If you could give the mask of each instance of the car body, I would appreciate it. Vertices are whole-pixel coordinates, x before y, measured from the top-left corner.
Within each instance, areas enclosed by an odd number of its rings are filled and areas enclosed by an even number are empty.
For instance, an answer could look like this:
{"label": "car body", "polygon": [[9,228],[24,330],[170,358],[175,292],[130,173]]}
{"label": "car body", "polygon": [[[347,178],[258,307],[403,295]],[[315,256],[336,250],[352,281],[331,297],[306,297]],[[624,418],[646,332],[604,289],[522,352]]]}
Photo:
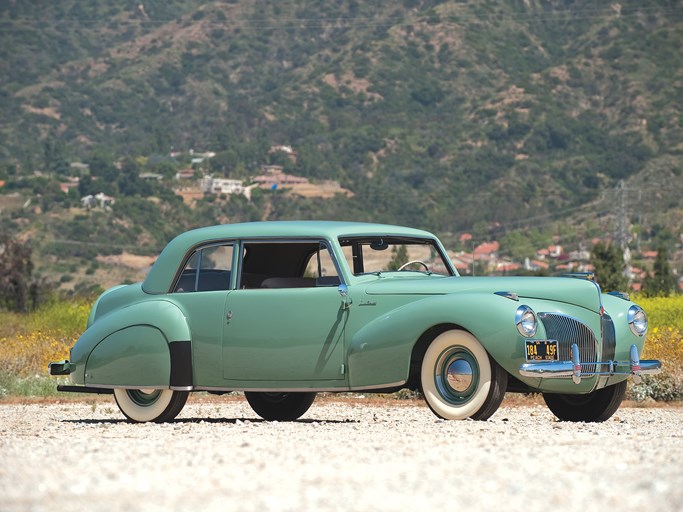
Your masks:
{"label": "car body", "polygon": [[623,295],[602,294],[597,283],[585,278],[497,277],[460,277],[439,240],[430,232],[398,226],[343,222],[297,221],[246,223],[199,228],[179,235],[164,248],[143,282],[113,288],[103,293],[93,306],[86,330],[70,351],[70,360],[50,364],[51,375],[70,375],[72,385],[58,387],[63,391],[112,392],[124,415],[133,421],[168,421],[181,411],[189,392],[204,391],[219,393],[242,390],[253,409],[265,419],[292,420],[306,412],[318,392],[384,392],[407,388],[421,390],[431,410],[445,419],[486,419],[495,412],[506,392],[542,392],[551,410],[563,420],[602,421],[615,412],[624,396],[627,376],[659,372],[659,361],[640,361],[647,328],[646,314]]}

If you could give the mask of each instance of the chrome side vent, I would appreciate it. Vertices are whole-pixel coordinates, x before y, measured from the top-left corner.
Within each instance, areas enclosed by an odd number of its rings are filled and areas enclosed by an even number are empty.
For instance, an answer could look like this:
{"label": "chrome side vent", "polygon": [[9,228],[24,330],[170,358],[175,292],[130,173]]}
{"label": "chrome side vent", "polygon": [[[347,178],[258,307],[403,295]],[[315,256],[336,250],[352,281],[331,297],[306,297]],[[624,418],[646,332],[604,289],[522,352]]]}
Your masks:
{"label": "chrome side vent", "polygon": [[602,362],[614,360],[616,348],[616,337],[614,323],[609,315],[604,315],[602,318],[602,339],[603,339],[601,360]]}
{"label": "chrome side vent", "polygon": [[575,343],[579,349],[580,360],[582,363],[582,373],[588,374],[596,371],[596,363],[598,360],[598,355],[597,351],[598,345],[597,341],[593,333],[586,325],[571,317],[566,316],[553,313],[539,313],[538,316],[545,328],[548,339],[553,339],[558,341],[559,358],[562,361],[572,361],[571,345]]}

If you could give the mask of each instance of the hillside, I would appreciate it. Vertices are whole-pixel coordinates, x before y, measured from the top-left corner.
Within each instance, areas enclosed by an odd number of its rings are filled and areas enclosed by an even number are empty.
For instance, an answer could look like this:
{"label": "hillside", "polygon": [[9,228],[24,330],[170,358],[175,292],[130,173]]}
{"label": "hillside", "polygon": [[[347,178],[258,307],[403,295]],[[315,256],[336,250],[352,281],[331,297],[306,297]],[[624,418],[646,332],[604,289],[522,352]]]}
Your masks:
{"label": "hillside", "polygon": [[[314,180],[335,180],[353,193],[327,201],[281,195],[206,205],[191,213],[166,196],[149,207],[133,200],[119,201],[113,218],[83,221],[43,199],[40,211],[52,210],[54,217],[29,218],[25,224],[3,220],[3,228],[29,236],[49,232],[48,239],[97,240],[105,228],[120,245],[158,247],[179,229],[219,220],[249,220],[263,218],[322,217],[402,223],[449,233],[495,223],[509,229],[617,215],[615,186],[626,180],[629,222],[648,224],[640,231],[681,230],[683,149],[683,8],[678,1],[626,2],[504,0],[370,2],[177,0],[137,2],[9,0],[0,5],[0,179],[8,182],[0,194],[30,190],[48,198],[43,185],[27,185],[25,179],[38,171],[48,176],[69,174],[68,161],[96,162],[104,153],[113,161],[143,157],[147,165],[172,152],[194,149],[217,152],[207,172],[242,179],[258,173],[261,164],[273,163],[267,149],[273,144],[288,144],[297,149],[298,159],[287,170]],[[161,225],[150,218],[161,213],[172,218]]]}

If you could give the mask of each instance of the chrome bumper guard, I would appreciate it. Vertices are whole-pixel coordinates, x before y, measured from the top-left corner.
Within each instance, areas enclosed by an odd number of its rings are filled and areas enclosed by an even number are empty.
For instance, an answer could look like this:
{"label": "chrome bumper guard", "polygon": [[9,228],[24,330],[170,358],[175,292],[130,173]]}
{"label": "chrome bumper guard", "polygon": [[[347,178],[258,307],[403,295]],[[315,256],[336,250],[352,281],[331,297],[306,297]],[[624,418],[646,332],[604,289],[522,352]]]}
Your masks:
{"label": "chrome bumper guard", "polygon": [[640,360],[636,345],[630,346],[630,361],[626,362],[613,361],[601,362],[591,362],[586,364],[594,365],[603,371],[582,372],[582,364],[580,360],[578,344],[571,344],[571,361],[526,362],[519,367],[519,374],[524,377],[539,378],[564,378],[571,377],[575,384],[579,384],[582,377],[591,377],[597,375],[605,375],[609,376],[620,375],[633,375],[635,383],[640,383],[642,375],[658,374],[661,370],[661,363],[657,360]]}

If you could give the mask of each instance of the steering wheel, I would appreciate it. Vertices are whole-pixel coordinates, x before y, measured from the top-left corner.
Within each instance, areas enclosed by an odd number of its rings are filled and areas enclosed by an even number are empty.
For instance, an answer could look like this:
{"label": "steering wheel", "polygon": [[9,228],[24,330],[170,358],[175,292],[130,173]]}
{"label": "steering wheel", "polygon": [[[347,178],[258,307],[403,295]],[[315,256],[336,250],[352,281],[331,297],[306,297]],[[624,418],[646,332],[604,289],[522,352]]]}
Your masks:
{"label": "steering wheel", "polygon": [[423,266],[427,272],[429,272],[429,268],[427,264],[424,262],[420,260],[412,260],[400,266],[397,270],[400,271],[404,270],[406,267],[412,264],[418,264]]}

